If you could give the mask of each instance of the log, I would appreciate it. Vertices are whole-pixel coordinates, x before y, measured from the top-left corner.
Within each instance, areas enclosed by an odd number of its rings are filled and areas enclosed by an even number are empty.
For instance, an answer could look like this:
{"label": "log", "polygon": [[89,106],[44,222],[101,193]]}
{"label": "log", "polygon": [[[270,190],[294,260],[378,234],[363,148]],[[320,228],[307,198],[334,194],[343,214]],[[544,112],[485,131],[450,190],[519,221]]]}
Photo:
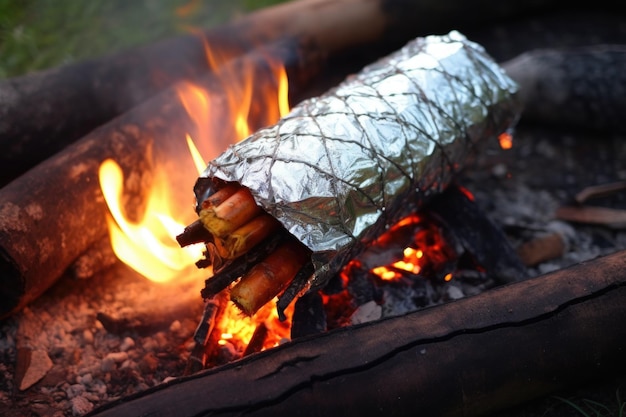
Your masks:
{"label": "log", "polygon": [[382,48],[379,55],[392,51],[412,37],[467,26],[466,21],[476,25],[565,4],[562,0],[504,3],[493,0],[453,1],[443,2],[434,0],[415,2],[396,0],[346,0],[339,2],[323,0],[300,0],[269,7],[197,34],[183,35],[151,44],[134,47],[101,57],[0,81],[0,164],[3,168],[0,183],[4,184],[109,120],[125,112],[175,82],[196,79],[211,69],[206,57],[204,38],[209,46],[228,58],[238,56],[259,45],[287,37],[300,38],[303,44],[316,46],[302,52],[338,56],[348,62],[356,60],[348,51],[360,45],[370,55],[372,48]]}
{"label": "log", "polygon": [[559,128],[591,129],[608,132],[626,133],[622,117],[626,109],[626,75],[618,69],[626,66],[626,45],[605,44],[573,48],[549,49],[539,49],[527,52],[502,64],[505,70],[520,86],[521,99],[524,105],[522,120],[527,122],[540,123]]}
{"label": "log", "polygon": [[301,338],[286,344],[192,376],[180,378],[108,404],[87,415],[94,417],[150,415],[272,416],[283,415],[316,416],[322,415],[449,416],[475,416],[504,409],[552,392],[626,371],[626,325],[626,250],[549,274],[496,288],[475,296],[405,315]]}
{"label": "log", "polygon": [[[190,201],[191,190],[187,187],[197,176],[185,140],[186,133],[197,138],[197,128],[186,112],[177,94],[177,86],[172,86],[128,112],[93,131],[77,142],[35,167],[0,190],[0,318],[14,313],[39,296],[55,282],[75,259],[92,245],[101,241],[107,234],[106,218],[108,210],[102,195],[98,178],[99,167],[105,159],[112,158],[120,165],[125,175],[125,190],[124,203],[128,218],[138,220],[145,204],[145,193],[150,187],[156,167],[168,173],[170,189],[179,191],[180,195],[169,196],[175,201]],[[251,101],[260,100],[261,89],[274,79],[268,64],[268,56],[286,63],[289,72],[301,77],[316,66],[299,61],[295,52],[299,49],[290,43],[283,43],[241,56],[222,68],[231,80],[241,79],[243,73],[254,67],[256,92]],[[220,73],[209,73],[196,84],[211,93],[212,114],[218,122],[229,117],[224,108],[225,86],[220,83]],[[222,124],[215,122],[220,126],[222,137],[198,146],[205,157],[213,157],[234,140]],[[193,211],[183,204],[184,212],[171,214],[181,219],[195,217]],[[253,123],[253,129],[262,127]]]}

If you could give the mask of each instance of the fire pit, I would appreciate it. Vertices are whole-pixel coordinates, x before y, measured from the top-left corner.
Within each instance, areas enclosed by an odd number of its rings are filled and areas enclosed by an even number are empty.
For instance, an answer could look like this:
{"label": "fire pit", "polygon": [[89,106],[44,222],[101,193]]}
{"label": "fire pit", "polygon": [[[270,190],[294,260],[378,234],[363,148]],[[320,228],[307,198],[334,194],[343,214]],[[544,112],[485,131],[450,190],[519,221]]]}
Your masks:
{"label": "fire pit", "polygon": [[[610,317],[623,317],[624,256],[618,251],[626,249],[626,240],[619,215],[624,203],[619,184],[624,179],[625,148],[616,134],[556,131],[521,123],[512,136],[512,145],[492,143],[466,170],[461,171],[449,193],[400,222],[380,239],[398,247],[366,251],[321,291],[303,297],[286,311],[288,320],[280,320],[272,303],[248,319],[218,294],[215,308],[203,305],[200,293],[207,272],[193,264],[200,258],[197,251],[183,260],[185,282],[175,266],[148,273],[130,257],[132,243],[140,241],[139,250],[152,257],[146,264],[154,269],[174,247],[145,250],[146,237],[134,222],[147,205],[146,214],[159,212],[144,192],[162,180],[176,182],[173,174],[194,178],[198,172],[180,171],[179,166],[194,167],[189,155],[184,164],[164,164],[171,174],[163,178],[148,158],[99,164],[101,178],[119,175],[117,163],[136,177],[115,180],[102,192],[110,207],[110,240],[99,229],[93,234],[94,247],[70,266],[54,286],[18,314],[2,321],[2,398],[9,412],[21,413],[83,415],[102,405],[95,415],[132,415],[153,412],[193,415],[210,410],[224,415],[246,410],[262,414],[299,409],[364,411],[390,409],[397,413],[421,407],[433,410],[447,403],[440,414],[457,415],[462,407],[471,415],[497,410],[569,385],[560,365],[572,360],[579,368],[578,378],[608,375],[625,367],[617,352],[623,351],[624,331],[611,325]],[[194,127],[213,99],[195,84],[181,83],[152,103],[177,103],[167,108],[148,103],[91,133],[92,142],[104,132],[137,138],[139,146],[158,155],[187,152],[186,133],[194,141],[206,133]],[[253,97],[265,97],[262,109],[250,107],[248,132],[220,130],[220,137],[231,143],[286,112],[281,71],[264,64],[265,81],[254,83]],[[189,201],[172,213],[186,225],[194,221],[189,188],[169,200]],[[161,133],[181,137],[182,146],[154,144],[147,136]],[[137,196],[118,202],[120,183],[136,184]],[[599,205],[616,210],[613,217],[588,217],[589,209]],[[441,390],[452,378],[451,392],[465,392],[465,398],[444,399]],[[217,103],[225,114],[239,114],[227,105],[246,100],[226,98]],[[206,341],[198,351],[197,323],[206,323]],[[336,400],[319,402],[341,388],[351,404]],[[480,351],[496,356],[503,369],[499,374]],[[107,216],[101,201],[88,206],[95,215]],[[389,254],[407,247],[413,250],[400,260]],[[413,390],[397,390],[401,384],[422,387],[414,399]],[[551,363],[544,368],[523,369],[537,361]],[[97,161],[101,148],[92,148],[87,155]],[[588,187],[609,184],[609,194]],[[284,47],[269,50],[283,61]],[[164,228],[168,223],[161,212],[156,221]],[[554,346],[557,328],[564,345]],[[568,348],[574,344],[584,346],[590,353]],[[382,385],[363,384],[363,378],[380,381]],[[45,178],[41,178],[31,188],[45,187]],[[417,379],[406,380],[406,366]],[[214,157],[205,147],[197,155]],[[48,173],[59,164],[45,162]],[[416,237],[405,246],[402,235]],[[143,274],[164,282],[157,284],[145,279]],[[270,93],[259,91],[262,85],[271,87]],[[276,107],[272,116],[264,112],[268,107]],[[75,156],[86,148],[70,148]],[[186,120],[172,127],[168,120]],[[133,116],[146,121],[131,123]],[[111,146],[113,156],[121,150]]]}

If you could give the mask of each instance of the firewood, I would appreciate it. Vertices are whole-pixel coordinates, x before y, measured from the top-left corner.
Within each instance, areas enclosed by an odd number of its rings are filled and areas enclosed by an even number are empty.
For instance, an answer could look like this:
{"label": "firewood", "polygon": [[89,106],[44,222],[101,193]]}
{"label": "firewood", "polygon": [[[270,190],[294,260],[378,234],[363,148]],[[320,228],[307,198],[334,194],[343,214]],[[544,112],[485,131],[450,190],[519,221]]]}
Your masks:
{"label": "firewood", "polygon": [[255,216],[260,213],[261,209],[256,203],[253,197],[248,189],[242,187],[216,207],[211,207],[201,210],[199,214],[200,218],[206,229],[210,231],[213,236],[220,237],[226,237],[240,227],[245,225]]}
{"label": "firewood", "polygon": [[240,189],[240,186],[236,184],[228,184],[211,195],[206,198],[202,203],[202,209],[209,209],[217,207],[223,203]]}
{"label": "firewood", "polygon": [[180,246],[183,247],[191,245],[196,243],[207,242],[213,239],[213,235],[205,228],[203,224],[200,220],[196,220],[196,221],[185,227],[182,233],[175,237]]}
{"label": "firewood", "polygon": [[284,290],[297,273],[308,261],[311,252],[293,238],[281,245],[266,258],[251,268],[231,290],[230,295],[232,301],[247,315],[252,315],[261,307]]}
{"label": "firewood", "polygon": [[622,251],[549,274],[496,288],[481,294],[405,315],[306,337],[193,376],[181,378],[109,404],[93,412],[90,417],[150,415],[155,417],[175,414],[182,417],[201,415],[223,416],[331,415],[407,415],[446,416],[479,416],[519,404],[556,391],[622,372],[626,369],[625,341],[626,337],[626,252]]}
{"label": "firewood", "polygon": [[213,297],[205,301],[205,306],[201,320],[194,334],[194,346],[188,359],[185,371],[185,375],[190,375],[195,373],[204,368],[206,359],[205,351],[207,342],[208,342],[215,325],[215,321],[221,306],[221,300],[224,297]]}
{"label": "firewood", "polygon": [[279,246],[285,241],[286,237],[284,232],[280,231],[273,235],[238,258],[225,263],[224,265],[216,265],[215,260],[210,256],[208,264],[213,266],[215,274],[205,281],[205,287],[201,292],[201,296],[204,298],[212,297],[228,287],[232,283],[250,270],[256,264],[273,252]]}
{"label": "firewood", "polygon": [[265,339],[267,338],[268,330],[267,325],[262,321],[256,328],[242,356],[247,356],[253,353],[261,351],[264,345]]}
{"label": "firewood", "polygon": [[575,195],[575,199],[576,203],[581,204],[586,202],[591,199],[598,198],[610,195],[626,190],[626,181],[611,182],[613,183],[602,184],[586,187]]}
{"label": "firewood", "polygon": [[217,250],[221,257],[225,259],[235,259],[250,251],[254,247],[259,244],[281,226],[279,222],[271,216],[266,213],[261,213],[250,221],[234,231],[223,239],[216,239],[215,242]]}
{"label": "firewood", "polygon": [[567,247],[564,236],[558,232],[555,232],[540,236],[524,243],[519,246],[516,251],[524,265],[529,266],[535,266],[543,262],[561,257],[565,252]]}
{"label": "firewood", "polygon": [[625,132],[622,116],[626,110],[626,99],[621,92],[626,84],[626,76],[613,68],[622,68],[626,63],[626,45],[594,45],[576,48],[542,49],[527,52],[502,64],[506,71],[520,86],[521,98],[524,104],[522,120],[562,127],[567,126],[613,132]]}
{"label": "firewood", "polygon": [[[173,86],[130,111],[93,131],[76,143],[42,163],[0,190],[0,269],[3,273],[0,288],[0,318],[16,312],[48,289],[77,257],[107,235],[106,217],[108,210],[102,196],[98,179],[99,166],[106,158],[114,158],[128,177],[122,202],[130,219],[139,219],[156,165],[171,173],[169,179],[183,195],[171,197],[184,201],[187,197],[185,184],[189,184],[197,175],[192,164],[182,164],[171,155],[190,158],[184,139],[186,134],[197,129],[180,103],[176,87]],[[301,75],[313,70],[295,55],[293,46],[282,44],[245,55],[222,68],[232,77],[241,76],[241,71],[253,68],[259,79],[273,80],[267,61],[272,56],[285,62],[289,72]],[[221,84],[219,74],[209,74],[197,83],[218,98],[223,95],[225,86]],[[215,140],[213,153],[227,147],[228,142],[220,143]],[[189,166],[188,173],[181,166]]]}
{"label": "firewood", "polygon": [[561,220],[578,223],[600,225],[613,228],[619,228],[621,229],[626,227],[626,210],[595,206],[563,206],[556,209],[555,217]]}
{"label": "firewood", "polygon": [[[206,45],[210,47],[215,55],[224,55],[226,60],[242,54],[259,45],[290,37],[301,39],[315,48],[300,50],[303,55],[336,56],[346,55],[346,50],[362,45],[364,50],[371,50],[373,43],[379,47],[392,48],[415,36],[451,29],[470,22],[478,24],[543,9],[560,1],[554,0],[537,5],[531,2],[502,3],[494,1],[447,2],[444,6],[438,1],[407,2],[396,0],[355,0],[336,2],[321,0],[302,0],[289,2],[266,8],[197,34],[182,35],[151,44],[133,47],[105,56],[35,73],[0,81],[0,119],[6,122],[0,124],[0,164],[3,168],[0,182],[5,183],[109,120],[127,111],[178,81],[198,79],[211,69],[206,56]],[[354,60],[354,53],[347,58]]]}

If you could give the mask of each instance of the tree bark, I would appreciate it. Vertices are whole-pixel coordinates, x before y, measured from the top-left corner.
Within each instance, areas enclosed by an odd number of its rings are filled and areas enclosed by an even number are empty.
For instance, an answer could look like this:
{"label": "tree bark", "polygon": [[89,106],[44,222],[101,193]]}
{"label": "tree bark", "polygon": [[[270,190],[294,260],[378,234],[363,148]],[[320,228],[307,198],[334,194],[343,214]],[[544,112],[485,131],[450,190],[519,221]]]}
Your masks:
{"label": "tree bark", "polygon": [[[198,175],[185,142],[187,132],[198,142],[200,127],[196,126],[182,105],[175,85],[167,89],[128,112],[91,132],[83,138],[0,189],[0,318],[16,312],[49,288],[78,256],[106,236],[108,208],[103,198],[98,177],[99,167],[105,159],[112,158],[123,169],[125,180],[124,207],[129,218],[139,220],[146,202],[146,195],[157,171],[167,173],[170,188],[180,194],[170,195],[172,201],[187,202],[192,197],[192,185]],[[252,103],[263,102],[263,96],[275,80],[268,63],[268,57],[284,62],[288,71],[295,73],[293,79],[301,78],[316,65],[301,62],[295,52],[299,49],[290,42],[251,52],[225,65],[219,73],[209,73],[196,84],[208,91],[214,128],[219,128],[219,135],[197,145],[205,158],[213,158],[235,139],[224,121],[230,117],[224,105],[229,87],[221,82],[220,75],[227,74],[228,80],[242,84],[251,68],[254,72]],[[171,213],[181,220],[196,218],[195,213],[184,203],[180,213]],[[263,126],[252,124],[257,129]]]}
{"label": "tree bark", "polygon": [[359,46],[370,54],[371,50],[378,48],[383,55],[416,36],[467,26],[469,21],[473,26],[534,11],[553,8],[565,2],[559,0],[506,3],[492,0],[407,2],[400,0],[346,0],[339,2],[324,0],[300,0],[269,7],[196,35],[185,35],[121,51],[113,54],[31,74],[0,81],[0,163],[3,167],[0,184],[4,184],[100,125],[130,109],[175,82],[194,79],[213,69],[207,61],[204,39],[213,51],[231,58],[242,54],[259,45],[287,37],[297,38],[327,56],[352,55]]}
{"label": "tree bark", "polygon": [[520,93],[524,106],[523,121],[545,124],[560,128],[564,127],[601,130],[611,132],[626,132],[622,117],[626,111],[626,74],[619,69],[626,67],[626,46],[608,44],[564,49],[540,49],[527,52],[502,64],[505,70],[520,86]]}
{"label": "tree bark", "polygon": [[542,276],[490,290],[479,295],[398,317],[303,338],[224,366],[172,381],[101,407],[88,415],[95,417],[149,415],[210,416],[344,415],[425,416],[475,416],[507,408],[554,391],[626,370],[626,272],[626,251],[614,254]]}

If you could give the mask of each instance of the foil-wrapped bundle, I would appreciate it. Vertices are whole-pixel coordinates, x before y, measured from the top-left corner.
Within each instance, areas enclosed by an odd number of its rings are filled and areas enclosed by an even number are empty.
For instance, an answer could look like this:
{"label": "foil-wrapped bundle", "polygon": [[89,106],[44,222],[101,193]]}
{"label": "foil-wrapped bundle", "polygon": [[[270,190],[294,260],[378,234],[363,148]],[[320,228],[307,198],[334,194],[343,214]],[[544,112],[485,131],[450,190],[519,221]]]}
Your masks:
{"label": "foil-wrapped bundle", "polygon": [[222,184],[236,182],[248,188],[259,205],[311,251],[313,270],[310,282],[315,289],[321,287],[364,247],[405,215],[418,209],[429,196],[442,190],[475,149],[515,125],[520,109],[516,98],[517,86],[478,44],[468,41],[460,32],[454,31],[446,35],[417,38],[398,51],[370,65],[321,96],[303,101],[274,125],[260,130],[243,141],[233,145],[211,162],[196,183],[194,190],[199,205]]}

